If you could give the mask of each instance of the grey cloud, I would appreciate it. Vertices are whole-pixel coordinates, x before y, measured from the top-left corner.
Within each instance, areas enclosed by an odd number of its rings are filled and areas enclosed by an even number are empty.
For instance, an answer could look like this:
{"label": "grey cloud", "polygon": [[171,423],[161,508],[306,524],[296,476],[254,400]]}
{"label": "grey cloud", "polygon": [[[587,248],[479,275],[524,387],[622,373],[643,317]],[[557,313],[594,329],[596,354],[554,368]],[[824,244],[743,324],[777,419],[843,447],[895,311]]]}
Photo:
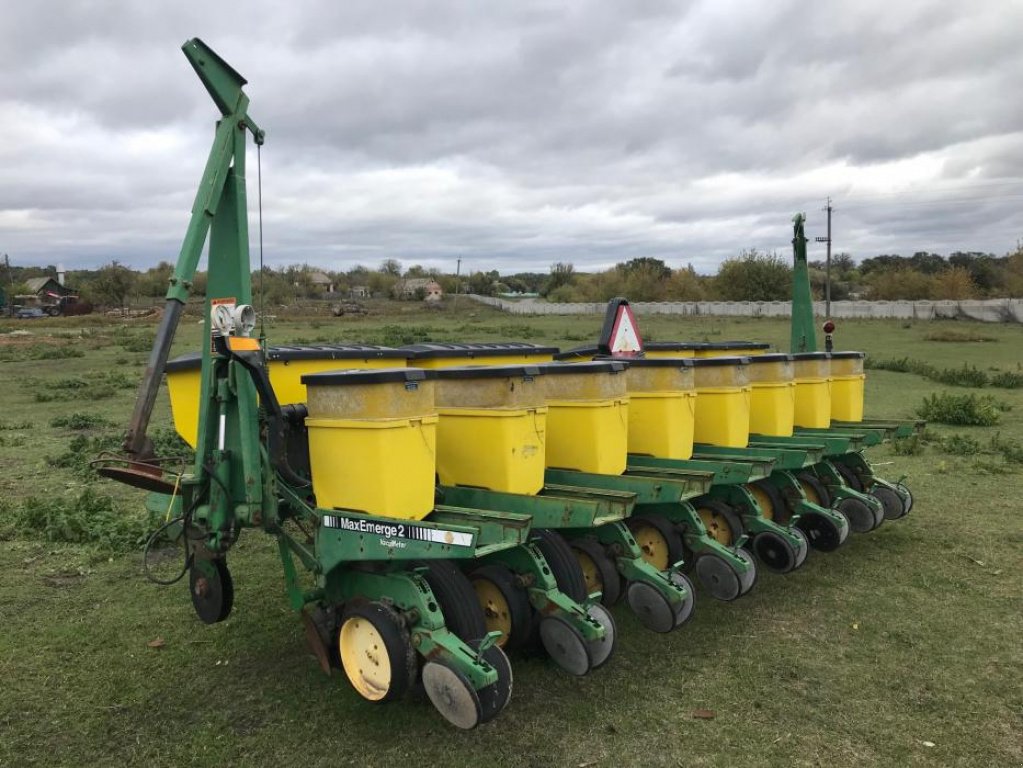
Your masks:
{"label": "grey cloud", "polygon": [[219,4],[106,2],[16,3],[6,0],[0,38],[0,248],[18,262],[94,265],[113,257],[140,265],[174,257],[207,150],[216,112],[177,49],[183,40],[198,33],[250,80],[253,115],[268,132],[264,184],[268,255],[273,264],[307,261],[336,269],[391,257],[449,268],[459,256],[480,268],[542,269],[559,259],[586,269],[645,254],[711,271],[722,258],[750,245],[787,252],[790,214],[805,208],[819,230],[823,197],[836,197],[838,247],[863,258],[884,251],[981,249],[1005,252],[1023,232],[1019,205],[1006,192],[1023,193],[1023,143],[1014,91],[1023,73],[1023,51],[1015,38],[1023,20],[1023,7],[996,2],[816,3],[629,2],[334,2]]}

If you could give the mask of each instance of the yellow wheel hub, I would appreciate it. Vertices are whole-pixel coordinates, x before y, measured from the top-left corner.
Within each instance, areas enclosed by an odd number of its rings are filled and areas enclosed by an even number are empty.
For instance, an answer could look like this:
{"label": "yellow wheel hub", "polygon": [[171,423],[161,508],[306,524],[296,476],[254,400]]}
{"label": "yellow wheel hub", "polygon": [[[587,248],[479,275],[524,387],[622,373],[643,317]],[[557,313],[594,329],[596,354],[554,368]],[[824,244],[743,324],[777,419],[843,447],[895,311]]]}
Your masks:
{"label": "yellow wheel hub", "polygon": [[755,485],[746,485],[745,488],[754,498],[758,505],[764,517],[769,520],[774,520],[775,516],[775,511],[772,500],[765,490],[759,486]]}
{"label": "yellow wheel hub", "polygon": [[632,533],[642,551],[644,560],[659,570],[666,571],[671,564],[669,560],[669,548],[668,543],[660,532],[651,525],[639,525]]}
{"label": "yellow wheel hub", "polygon": [[819,506],[822,506],[821,499],[814,487],[802,480],[799,481],[802,490],[808,501]]}
{"label": "yellow wheel hub", "polygon": [[510,606],[499,588],[488,579],[479,578],[473,580],[473,586],[484,614],[486,628],[488,632],[496,630],[501,632],[501,636],[495,644],[503,648],[507,643],[512,630],[512,623]]}
{"label": "yellow wheel hub", "polygon": [[733,541],[733,533],[725,517],[719,513],[709,508],[699,508],[697,511],[709,534],[718,542],[726,546],[732,545]]}
{"label": "yellow wheel hub", "polygon": [[381,634],[369,620],[361,617],[353,617],[344,622],[339,633],[339,654],[346,674],[356,691],[364,698],[370,701],[379,701],[386,696],[391,686],[392,676],[390,660]]}
{"label": "yellow wheel hub", "polygon": [[576,549],[575,554],[583,572],[587,593],[588,595],[598,591],[603,593],[604,589],[604,584],[596,564],[588,554]]}

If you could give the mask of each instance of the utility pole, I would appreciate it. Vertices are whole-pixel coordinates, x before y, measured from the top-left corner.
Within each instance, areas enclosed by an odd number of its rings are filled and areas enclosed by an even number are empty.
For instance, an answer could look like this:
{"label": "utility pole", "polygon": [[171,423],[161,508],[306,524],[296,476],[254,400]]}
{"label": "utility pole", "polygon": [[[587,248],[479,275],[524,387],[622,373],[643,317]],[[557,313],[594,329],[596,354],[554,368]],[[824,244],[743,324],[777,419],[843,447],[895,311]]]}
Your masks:
{"label": "utility pole", "polygon": [[460,294],[461,290],[460,273],[461,258],[458,258],[456,268],[456,294]]}
{"label": "utility pole", "polygon": [[816,242],[826,242],[826,268],[825,291],[825,319],[830,321],[831,313],[831,262],[832,240],[832,214],[833,208],[830,196],[827,199],[827,204],[824,209],[827,213],[827,237],[815,237]]}

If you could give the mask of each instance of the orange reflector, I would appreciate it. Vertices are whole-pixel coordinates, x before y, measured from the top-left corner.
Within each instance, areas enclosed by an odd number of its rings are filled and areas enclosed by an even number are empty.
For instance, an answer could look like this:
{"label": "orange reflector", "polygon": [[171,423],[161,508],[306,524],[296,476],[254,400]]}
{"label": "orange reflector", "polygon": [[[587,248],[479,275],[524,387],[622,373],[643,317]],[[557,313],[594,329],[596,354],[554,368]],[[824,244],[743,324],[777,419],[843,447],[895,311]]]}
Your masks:
{"label": "orange reflector", "polygon": [[231,336],[227,338],[227,344],[229,349],[234,352],[249,351],[258,351],[260,348],[259,340],[255,338]]}

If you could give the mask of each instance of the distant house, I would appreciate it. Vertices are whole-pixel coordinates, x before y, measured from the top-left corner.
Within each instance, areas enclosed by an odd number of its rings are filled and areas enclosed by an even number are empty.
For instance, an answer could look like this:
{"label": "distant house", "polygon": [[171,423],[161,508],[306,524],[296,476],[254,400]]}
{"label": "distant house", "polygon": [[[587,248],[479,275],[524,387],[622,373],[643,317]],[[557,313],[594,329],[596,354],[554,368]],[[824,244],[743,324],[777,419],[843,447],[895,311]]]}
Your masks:
{"label": "distant house", "polygon": [[30,293],[35,295],[41,303],[54,303],[74,294],[70,290],[55,278],[47,276],[46,277],[30,278],[25,281]]}
{"label": "distant house", "polygon": [[354,285],[349,291],[349,298],[354,299],[363,299],[371,297],[371,290],[369,286],[363,285]]}
{"label": "distant house", "polygon": [[440,301],[443,297],[443,289],[433,278],[409,278],[399,282],[395,287],[395,291],[398,298],[406,300],[416,299],[421,295],[423,301],[434,302]]}
{"label": "distant house", "polygon": [[308,274],[310,282],[318,291],[328,293],[334,293],[334,282],[329,276],[322,272],[315,271]]}

